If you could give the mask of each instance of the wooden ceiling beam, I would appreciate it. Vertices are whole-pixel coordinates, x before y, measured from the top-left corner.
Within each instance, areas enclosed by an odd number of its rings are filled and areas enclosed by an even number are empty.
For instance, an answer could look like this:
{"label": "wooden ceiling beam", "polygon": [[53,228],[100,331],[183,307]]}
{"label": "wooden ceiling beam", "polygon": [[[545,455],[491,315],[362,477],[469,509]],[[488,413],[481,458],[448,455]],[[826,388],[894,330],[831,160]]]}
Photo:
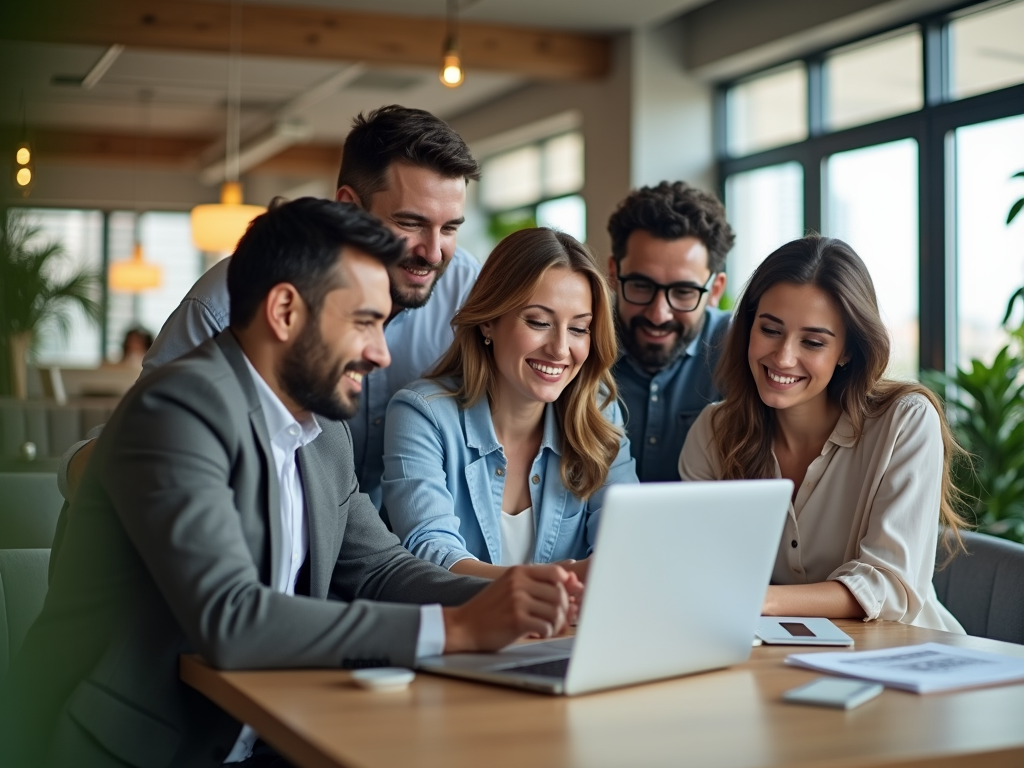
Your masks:
{"label": "wooden ceiling beam", "polygon": [[[53,162],[101,167],[118,166],[131,166],[143,168],[174,168],[181,170],[198,172],[201,154],[210,144],[210,136],[152,135],[137,135],[106,132],[53,129],[35,129],[30,136],[39,162]],[[340,164],[341,146],[337,144],[304,144],[291,147],[255,166],[249,173],[274,173],[285,175],[331,178],[336,177]],[[14,135],[14,128],[2,128],[0,132],[4,135]]]}
{"label": "wooden ceiling beam", "polygon": [[[191,0],[41,0],[37,2],[5,3],[0,19],[5,38],[29,41],[99,45],[123,44],[127,47],[224,53],[229,50],[230,4]],[[362,62],[373,65],[408,65],[439,66],[446,32],[444,19],[390,15],[321,8],[245,4],[242,14],[241,50],[243,54]],[[544,80],[582,80],[603,78],[609,71],[612,44],[608,37],[551,30],[460,21],[459,38],[464,66],[470,73],[474,69],[506,72]]]}

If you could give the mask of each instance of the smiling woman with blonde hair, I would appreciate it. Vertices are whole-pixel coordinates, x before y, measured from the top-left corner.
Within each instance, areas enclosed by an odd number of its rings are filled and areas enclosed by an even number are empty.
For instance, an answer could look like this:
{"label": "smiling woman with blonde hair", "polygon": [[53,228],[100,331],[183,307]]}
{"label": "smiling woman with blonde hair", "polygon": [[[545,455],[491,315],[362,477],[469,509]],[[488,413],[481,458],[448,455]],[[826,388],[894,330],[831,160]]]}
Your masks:
{"label": "smiling woman with blonde hair", "polygon": [[958,542],[962,521],[953,508],[956,494],[950,478],[950,461],[958,450],[936,397],[920,384],[884,378],[890,358],[890,338],[879,314],[874,288],[865,264],[846,243],[815,235],[786,244],[764,259],[743,291],[716,373],[725,401],[704,409],[688,436],[678,463],[683,480],[789,478],[796,486],[763,610],[765,614],[889,620],[962,633],[957,621],[938,601],[932,583],[940,521]]}
{"label": "smiling woman with blonde hair", "polygon": [[[617,354],[609,288],[593,256],[583,245],[564,233],[538,227],[514,233],[495,246],[463,308],[454,316],[454,344],[426,378],[397,393],[388,408],[385,436],[384,504],[396,533],[414,554],[458,572],[494,578],[504,566],[533,562],[575,561],[589,555],[606,484],[637,481],[609,370]],[[585,562],[571,565],[580,577],[585,574]]]}

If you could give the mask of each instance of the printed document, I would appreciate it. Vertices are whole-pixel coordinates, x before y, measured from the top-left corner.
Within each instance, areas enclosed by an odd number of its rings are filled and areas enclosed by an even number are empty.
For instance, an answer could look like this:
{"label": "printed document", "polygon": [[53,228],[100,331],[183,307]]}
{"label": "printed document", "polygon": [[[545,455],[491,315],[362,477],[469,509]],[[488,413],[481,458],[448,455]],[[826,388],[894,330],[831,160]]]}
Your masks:
{"label": "printed document", "polygon": [[791,654],[786,659],[786,664],[829,673],[879,682],[888,687],[898,688],[918,693],[926,693],[994,684],[1024,679],[1024,657],[1009,656],[934,643],[858,652],[835,652]]}

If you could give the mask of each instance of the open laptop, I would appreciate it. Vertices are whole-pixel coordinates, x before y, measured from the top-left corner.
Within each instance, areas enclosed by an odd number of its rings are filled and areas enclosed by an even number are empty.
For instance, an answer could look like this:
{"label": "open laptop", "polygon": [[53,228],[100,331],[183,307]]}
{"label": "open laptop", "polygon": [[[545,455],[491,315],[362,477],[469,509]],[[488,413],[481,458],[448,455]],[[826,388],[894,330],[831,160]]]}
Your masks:
{"label": "open laptop", "polygon": [[788,480],[616,484],[607,490],[575,637],[511,646],[495,654],[454,654],[421,659],[418,665],[423,671],[564,695],[572,695],[725,667],[748,659],[794,485]]}

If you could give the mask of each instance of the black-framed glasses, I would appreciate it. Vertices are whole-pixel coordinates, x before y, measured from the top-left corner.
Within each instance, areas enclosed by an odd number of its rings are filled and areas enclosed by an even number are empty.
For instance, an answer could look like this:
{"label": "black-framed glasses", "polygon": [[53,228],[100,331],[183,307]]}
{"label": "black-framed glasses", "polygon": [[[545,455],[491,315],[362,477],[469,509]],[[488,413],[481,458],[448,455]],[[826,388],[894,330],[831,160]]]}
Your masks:
{"label": "black-framed glasses", "polygon": [[651,304],[660,292],[664,291],[669,307],[675,311],[690,312],[697,308],[704,294],[708,292],[717,274],[712,272],[705,284],[700,286],[687,282],[681,282],[663,285],[643,276],[631,275],[624,276],[618,275],[618,264],[616,270],[623,297],[628,303],[644,306]]}

